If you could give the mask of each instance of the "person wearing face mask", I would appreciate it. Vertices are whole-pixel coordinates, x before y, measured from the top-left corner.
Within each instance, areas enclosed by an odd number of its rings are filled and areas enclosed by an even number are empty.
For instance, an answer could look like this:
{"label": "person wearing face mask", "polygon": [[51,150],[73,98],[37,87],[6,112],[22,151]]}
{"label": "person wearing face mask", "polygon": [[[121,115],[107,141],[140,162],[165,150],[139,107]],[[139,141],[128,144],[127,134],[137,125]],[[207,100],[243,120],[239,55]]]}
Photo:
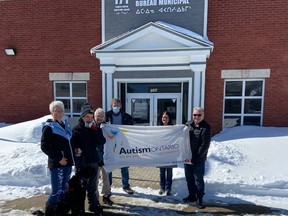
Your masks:
{"label": "person wearing face mask", "polygon": [[78,124],[73,128],[72,142],[74,146],[75,154],[75,158],[80,157],[82,160],[77,160],[76,167],[76,174],[82,178],[87,180],[87,184],[86,187],[89,207],[89,211],[96,213],[102,213],[103,209],[99,202],[99,198],[97,195],[96,190],[98,189],[97,180],[97,175],[99,164],[102,161],[99,157],[99,149],[103,149],[103,145],[105,144],[106,140],[102,132],[102,128],[98,127],[94,120],[94,111],[88,102],[81,109],[81,113]]}
{"label": "person wearing face mask", "polygon": [[[110,109],[107,113],[106,111],[106,121],[110,123],[110,124],[125,125],[133,125],[133,120],[132,116],[124,112],[121,108],[122,108],[122,104],[121,100],[117,98],[113,98],[111,104],[111,111]],[[122,183],[122,187],[124,191],[128,194],[133,194],[134,192],[131,188],[129,182],[129,168],[127,167],[122,167],[121,169]],[[111,173],[110,171],[109,176],[110,185],[112,185],[112,171]]]}

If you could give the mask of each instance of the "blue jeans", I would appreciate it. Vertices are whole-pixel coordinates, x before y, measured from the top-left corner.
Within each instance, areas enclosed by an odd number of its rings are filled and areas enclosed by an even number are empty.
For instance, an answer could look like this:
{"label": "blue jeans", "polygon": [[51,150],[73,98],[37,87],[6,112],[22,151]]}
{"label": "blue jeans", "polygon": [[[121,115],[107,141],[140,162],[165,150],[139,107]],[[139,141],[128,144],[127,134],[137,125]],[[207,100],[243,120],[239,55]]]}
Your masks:
{"label": "blue jeans", "polygon": [[[121,168],[121,170],[122,184],[122,188],[125,189],[130,188],[129,179],[129,170],[128,168],[130,167],[125,167]],[[112,173],[111,171],[108,175],[110,184],[111,187],[112,184]]]}
{"label": "blue jeans", "polygon": [[160,167],[160,188],[167,191],[169,190],[169,191],[171,190],[172,182],[173,172],[173,168],[170,168]]}
{"label": "blue jeans", "polygon": [[185,175],[186,179],[189,196],[194,197],[195,197],[196,194],[199,199],[199,197],[201,198],[203,197],[205,193],[204,192],[205,186],[204,182],[205,166],[205,162],[202,162],[204,163],[194,165],[186,164],[184,164]]}
{"label": "blue jeans", "polygon": [[68,189],[68,185],[71,175],[72,168],[70,165],[69,167],[51,168],[50,167],[51,183],[51,193],[46,203],[46,205],[56,205],[58,202],[63,201],[66,199],[66,193]]}

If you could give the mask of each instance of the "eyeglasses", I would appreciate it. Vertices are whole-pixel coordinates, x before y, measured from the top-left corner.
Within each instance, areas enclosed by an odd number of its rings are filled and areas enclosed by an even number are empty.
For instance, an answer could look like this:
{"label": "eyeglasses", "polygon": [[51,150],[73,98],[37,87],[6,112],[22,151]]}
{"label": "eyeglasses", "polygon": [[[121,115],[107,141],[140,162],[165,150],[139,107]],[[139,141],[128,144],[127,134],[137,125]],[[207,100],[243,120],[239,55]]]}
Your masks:
{"label": "eyeglasses", "polygon": [[196,117],[201,117],[203,115],[201,114],[193,114],[194,117],[198,116]]}
{"label": "eyeglasses", "polygon": [[64,111],[61,109],[53,109],[53,111],[51,112],[56,113],[62,113]]}

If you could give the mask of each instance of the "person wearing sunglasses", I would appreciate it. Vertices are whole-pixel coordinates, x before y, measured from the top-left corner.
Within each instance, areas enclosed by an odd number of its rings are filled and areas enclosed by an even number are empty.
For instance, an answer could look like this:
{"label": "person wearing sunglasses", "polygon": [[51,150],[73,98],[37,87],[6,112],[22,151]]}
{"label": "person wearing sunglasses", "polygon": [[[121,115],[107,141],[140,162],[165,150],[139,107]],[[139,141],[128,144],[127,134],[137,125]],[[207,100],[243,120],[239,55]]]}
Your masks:
{"label": "person wearing sunglasses", "polygon": [[205,186],[204,182],[205,166],[205,162],[207,158],[207,155],[212,135],[210,126],[204,119],[204,109],[200,107],[193,108],[192,121],[185,123],[189,128],[189,133],[192,156],[191,164],[184,164],[184,168],[188,191],[189,195],[182,200],[187,203],[190,202],[196,202],[196,206],[201,209],[204,208],[203,201],[204,192]]}

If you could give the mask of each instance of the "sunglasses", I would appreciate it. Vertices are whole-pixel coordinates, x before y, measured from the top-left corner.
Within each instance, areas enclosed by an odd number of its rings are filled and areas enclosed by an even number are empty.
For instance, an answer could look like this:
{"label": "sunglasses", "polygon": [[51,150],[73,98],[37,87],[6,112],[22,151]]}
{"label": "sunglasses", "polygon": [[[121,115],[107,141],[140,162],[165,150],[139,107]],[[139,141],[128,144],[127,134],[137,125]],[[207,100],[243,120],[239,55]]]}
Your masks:
{"label": "sunglasses", "polygon": [[193,114],[194,117],[198,116],[196,117],[201,117],[203,115],[201,114]]}

